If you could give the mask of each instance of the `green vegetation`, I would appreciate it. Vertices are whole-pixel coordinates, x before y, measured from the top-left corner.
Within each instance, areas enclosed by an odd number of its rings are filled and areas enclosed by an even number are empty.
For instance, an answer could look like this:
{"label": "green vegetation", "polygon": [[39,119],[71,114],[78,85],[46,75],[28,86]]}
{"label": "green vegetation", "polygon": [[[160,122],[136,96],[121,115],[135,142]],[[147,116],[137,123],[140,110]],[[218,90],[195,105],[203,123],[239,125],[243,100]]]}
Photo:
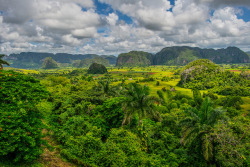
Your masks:
{"label": "green vegetation", "polygon": [[[184,67],[173,66],[127,67],[109,67],[105,74],[89,74],[87,69],[71,69],[29,70],[15,69],[27,75],[16,72],[1,70],[0,97],[4,102],[0,104],[0,148],[0,165],[9,167],[14,165],[35,166],[49,166],[42,163],[43,154],[39,159],[43,147],[47,144],[41,139],[42,135],[41,131],[48,131],[49,142],[54,141],[53,147],[55,147],[57,158],[66,160],[72,163],[71,166],[146,166],[206,166],[210,167],[219,166],[249,166],[250,162],[249,134],[250,121],[249,116],[250,98],[242,89],[249,89],[248,71],[245,65],[226,65],[218,66],[208,60],[196,60]],[[47,159],[54,160],[47,157],[51,156],[45,148]],[[209,82],[214,82],[216,86],[208,86]],[[233,90],[226,87],[233,86]],[[58,159],[54,159],[56,165]],[[40,83],[35,78],[39,79]]]}
{"label": "green vegetation", "polygon": [[187,65],[183,70],[179,84],[179,86],[192,89],[201,89],[199,90],[211,89],[212,92],[217,93],[221,95],[233,95],[246,96],[250,96],[249,81],[248,75],[244,70],[241,74],[237,74],[229,71],[225,71],[221,69],[221,68],[210,61],[206,59],[201,59],[192,62]]}
{"label": "green vegetation", "polygon": [[158,100],[154,97],[150,97],[149,94],[149,87],[144,85],[144,86],[136,84],[137,83],[130,83],[128,86],[127,90],[125,93],[126,97],[126,101],[123,104],[123,108],[125,115],[123,122],[124,125],[126,122],[130,122],[132,117],[138,115],[139,119],[139,127],[141,124],[142,119],[146,117],[147,116],[153,117],[157,119],[160,119],[160,115],[156,110],[154,103],[158,102],[156,101]]}
{"label": "green vegetation", "polygon": [[91,64],[88,70],[88,74],[102,74],[107,73],[107,70],[105,66],[101,64],[94,63],[92,64]]}
{"label": "green vegetation", "polygon": [[33,160],[38,158],[43,151],[42,144],[45,145],[46,144],[42,138],[42,130],[44,126],[41,120],[42,116],[38,110],[36,106],[41,99],[48,99],[48,93],[43,86],[41,86],[38,80],[36,80],[32,77],[25,75],[12,71],[6,71],[0,70],[0,97],[1,101],[0,106],[0,157],[9,159],[14,162],[29,162]]}
{"label": "green vegetation", "polygon": [[1,54],[0,55],[0,69],[3,69],[3,65],[10,65],[8,62],[2,59],[5,55]]}

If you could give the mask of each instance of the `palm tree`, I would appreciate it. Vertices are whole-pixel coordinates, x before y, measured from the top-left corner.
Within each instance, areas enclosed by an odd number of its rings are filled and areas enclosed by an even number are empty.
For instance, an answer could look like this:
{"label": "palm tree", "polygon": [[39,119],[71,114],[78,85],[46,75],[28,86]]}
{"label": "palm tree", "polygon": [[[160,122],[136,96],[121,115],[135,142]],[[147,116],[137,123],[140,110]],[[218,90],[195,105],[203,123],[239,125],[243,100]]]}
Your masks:
{"label": "palm tree", "polygon": [[145,85],[141,85],[134,83],[129,83],[128,86],[127,90],[125,94],[126,99],[123,103],[123,109],[125,113],[125,116],[122,123],[123,125],[128,122],[129,123],[132,117],[136,116],[136,114],[139,118],[139,127],[141,124],[141,120],[146,117],[152,117],[156,119],[160,120],[160,115],[155,109],[155,103],[159,102],[158,101],[157,97],[149,96],[149,87]]}
{"label": "palm tree", "polygon": [[224,116],[224,112],[221,108],[213,109],[211,105],[211,101],[209,97],[206,97],[201,105],[200,109],[198,110],[195,108],[190,108],[190,109],[186,111],[188,112],[190,116],[181,121],[180,120],[180,125],[183,127],[181,143],[185,145],[188,144],[196,144],[201,143],[202,153],[204,158],[208,163],[213,157],[213,139],[212,135],[210,135],[212,131],[214,126],[218,121],[219,120],[225,118]]}
{"label": "palm tree", "polygon": [[0,54],[0,69],[3,69],[3,64],[8,65],[9,67],[10,64],[6,61],[2,60],[2,58],[6,55]]}
{"label": "palm tree", "polygon": [[109,80],[103,81],[104,80],[98,82],[99,87],[100,85],[101,93],[102,91],[104,95],[108,95],[110,92],[110,84],[109,86],[110,81]]}
{"label": "palm tree", "polygon": [[100,91],[100,94],[105,97],[109,97],[111,96],[116,97],[120,96],[123,91],[123,87],[119,86],[120,85],[112,86],[110,85],[110,81],[108,78],[107,80],[103,80],[99,81],[97,85],[96,85],[94,89],[97,91]]}

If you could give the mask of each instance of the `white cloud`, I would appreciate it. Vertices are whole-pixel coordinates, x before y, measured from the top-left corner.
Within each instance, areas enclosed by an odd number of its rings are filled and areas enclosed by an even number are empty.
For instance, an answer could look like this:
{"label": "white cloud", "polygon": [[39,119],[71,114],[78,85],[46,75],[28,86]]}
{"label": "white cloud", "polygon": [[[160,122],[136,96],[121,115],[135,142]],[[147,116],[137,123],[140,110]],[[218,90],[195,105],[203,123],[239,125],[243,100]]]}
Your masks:
{"label": "white cloud", "polygon": [[250,1],[248,0],[195,0],[196,3],[204,3],[211,6],[211,7],[216,8],[228,6],[241,6],[250,7]]}
{"label": "white cloud", "polygon": [[107,18],[108,23],[112,26],[115,26],[119,18],[118,17],[115,13],[110,13],[108,17]]}
{"label": "white cloud", "polygon": [[93,8],[94,6],[94,4],[92,0],[59,0],[62,2],[75,3],[81,6],[82,7],[89,8]]}
{"label": "white cloud", "polygon": [[133,0],[99,0],[100,2],[109,4],[116,10],[118,10],[127,15],[130,16],[137,22],[141,25],[154,30],[168,29],[175,24],[175,21],[173,20],[172,13],[168,11],[171,7],[170,2],[165,0],[153,0],[155,1],[149,0],[141,0],[137,1]]}
{"label": "white cloud", "polygon": [[[0,0],[0,11],[4,12],[0,18],[0,28],[1,46],[3,43],[7,43],[6,47],[10,45],[8,42],[17,42],[21,43],[28,42],[32,43],[34,42],[42,44],[42,43],[46,43],[54,47],[56,46],[61,48],[65,45],[75,46],[85,42],[83,38],[94,38],[97,34],[97,28],[101,24],[100,17],[94,10],[94,4],[92,0],[87,0],[83,1],[77,0],[38,0],[21,0],[23,1],[15,0]],[[32,45],[26,49],[28,50],[40,46],[38,45]],[[22,45],[12,45],[12,47],[17,47]],[[83,11],[82,7],[87,8]]]}
{"label": "white cloud", "polygon": [[67,34],[69,35],[64,35],[62,38],[63,41],[71,45],[76,45],[80,44],[80,41],[72,36],[71,34]]}
{"label": "white cloud", "polygon": [[[25,51],[64,52],[73,53],[79,50],[79,53],[116,54],[133,50],[141,50],[155,53],[167,46],[184,45],[203,47],[218,47],[237,46],[246,50],[250,50],[250,23],[238,18],[237,15],[244,13],[236,7],[242,5],[249,8],[250,0],[176,0],[174,6],[171,6],[169,1],[165,0],[98,0],[100,2],[109,4],[114,10],[106,16],[98,13],[93,0],[0,0],[0,52],[7,53]],[[128,24],[119,18],[119,12],[120,12],[132,18],[132,24]],[[99,34],[97,30],[101,30]]]}

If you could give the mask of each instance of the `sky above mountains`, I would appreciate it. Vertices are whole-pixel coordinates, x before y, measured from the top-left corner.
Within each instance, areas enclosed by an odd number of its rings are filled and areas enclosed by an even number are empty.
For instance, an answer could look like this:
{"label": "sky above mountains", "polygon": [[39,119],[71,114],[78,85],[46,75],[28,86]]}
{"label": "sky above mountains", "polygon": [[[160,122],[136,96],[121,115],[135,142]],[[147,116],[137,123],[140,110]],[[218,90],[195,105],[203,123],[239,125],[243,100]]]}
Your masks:
{"label": "sky above mountains", "polygon": [[36,52],[50,52],[54,53],[63,52],[77,54],[88,54],[86,53],[115,55],[133,50],[140,50],[154,53],[160,51],[163,47],[172,46],[189,46],[205,48],[224,48],[230,46],[236,46],[245,51],[250,51],[250,0],[148,0],[0,0],[0,52],[6,54],[33,51]]}

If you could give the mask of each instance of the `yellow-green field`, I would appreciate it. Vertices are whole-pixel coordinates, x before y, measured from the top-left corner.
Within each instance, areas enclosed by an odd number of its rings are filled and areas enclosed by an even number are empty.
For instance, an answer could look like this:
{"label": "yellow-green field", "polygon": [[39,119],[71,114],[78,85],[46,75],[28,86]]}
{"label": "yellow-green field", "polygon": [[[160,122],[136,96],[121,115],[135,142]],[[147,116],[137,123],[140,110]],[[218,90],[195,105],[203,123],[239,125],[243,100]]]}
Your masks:
{"label": "yellow-green field", "polygon": [[[126,67],[121,68],[111,67],[108,68],[108,71],[111,77],[118,81],[112,82],[112,84],[116,84],[121,83],[122,78],[126,83],[128,83],[137,82],[141,84],[145,84],[150,87],[152,96],[153,95],[157,95],[157,91],[160,90],[165,87],[167,89],[174,87],[176,91],[187,95],[193,97],[192,90],[190,89],[183,88],[176,86],[180,80],[180,76],[178,75],[174,75],[174,71],[175,73],[178,69],[182,69],[180,67],[172,66],[150,66],[148,67],[136,67],[132,68]],[[18,69],[7,67],[6,70],[12,70],[24,73],[25,74],[37,74],[41,73],[52,74],[66,74],[76,69],[77,68],[52,69],[48,70],[40,69],[36,70]],[[249,111],[250,109],[250,97],[242,97],[244,104],[241,106],[244,111]],[[93,78],[97,80],[99,78],[101,78],[105,76],[105,74],[101,75],[93,75]],[[154,81],[148,81],[146,82],[140,81],[145,78],[154,78]],[[240,69],[225,69],[236,73],[240,73]],[[173,78],[169,81],[164,81],[160,80],[164,77],[166,77]],[[209,91],[205,90],[202,90],[201,93],[206,93]],[[159,81],[159,86],[155,86],[157,81]],[[218,95],[218,97],[224,97],[219,95]]]}

